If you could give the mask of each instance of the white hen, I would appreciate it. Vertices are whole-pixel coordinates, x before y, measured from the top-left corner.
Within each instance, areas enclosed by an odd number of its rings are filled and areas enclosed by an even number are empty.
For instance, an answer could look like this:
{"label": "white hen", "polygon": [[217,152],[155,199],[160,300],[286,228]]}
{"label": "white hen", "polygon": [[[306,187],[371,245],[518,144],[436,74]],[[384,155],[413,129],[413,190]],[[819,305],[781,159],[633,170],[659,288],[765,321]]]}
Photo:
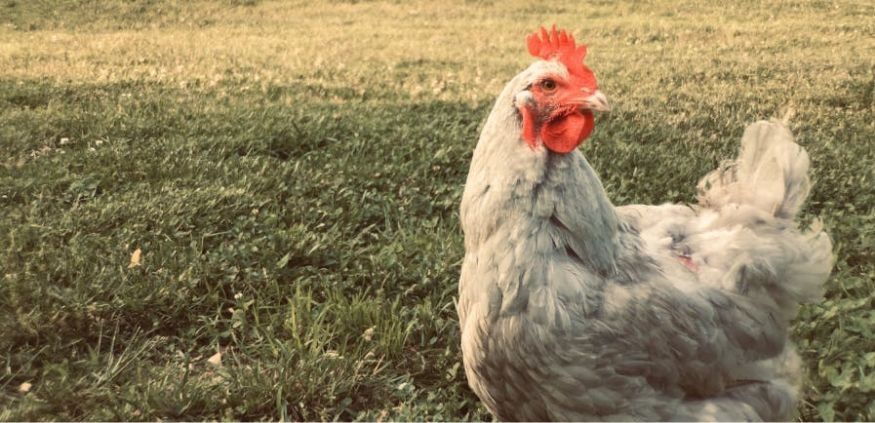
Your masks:
{"label": "white hen", "polygon": [[555,29],[528,37],[529,51],[540,59],[510,81],[496,101],[474,153],[460,209],[466,249],[459,288],[458,310],[462,332],[462,351],[469,384],[493,414],[501,420],[777,420],[793,415],[800,378],[799,360],[788,338],[788,326],[800,303],[817,300],[832,266],[831,242],[818,223],[802,231],[793,220],[809,192],[808,156],[781,122],[757,122],[745,131],[739,157],[702,179],[698,205],[613,206],[594,171],[576,147],[592,132],[592,110],[608,109],[591,71],[582,63],[586,48],[576,45],[572,37]]}

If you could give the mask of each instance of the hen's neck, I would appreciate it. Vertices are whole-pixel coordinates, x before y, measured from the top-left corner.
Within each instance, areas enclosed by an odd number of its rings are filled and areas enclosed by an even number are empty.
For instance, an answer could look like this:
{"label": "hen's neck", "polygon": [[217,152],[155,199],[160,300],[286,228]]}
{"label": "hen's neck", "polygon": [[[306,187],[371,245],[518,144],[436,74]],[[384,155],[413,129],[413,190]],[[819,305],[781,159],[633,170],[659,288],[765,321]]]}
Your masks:
{"label": "hen's neck", "polygon": [[[512,240],[531,238],[531,232],[550,231],[559,238],[550,243],[537,243],[536,248],[562,250],[558,252],[576,255],[590,270],[605,275],[613,273],[618,246],[618,218],[595,172],[579,151],[563,155],[551,153],[541,146],[533,150],[520,139],[519,122],[511,101],[504,93],[497,103],[485,125],[473,157],[462,203],[462,223],[466,238],[466,247],[469,251],[478,248],[499,232]],[[530,233],[507,234],[514,231]]]}

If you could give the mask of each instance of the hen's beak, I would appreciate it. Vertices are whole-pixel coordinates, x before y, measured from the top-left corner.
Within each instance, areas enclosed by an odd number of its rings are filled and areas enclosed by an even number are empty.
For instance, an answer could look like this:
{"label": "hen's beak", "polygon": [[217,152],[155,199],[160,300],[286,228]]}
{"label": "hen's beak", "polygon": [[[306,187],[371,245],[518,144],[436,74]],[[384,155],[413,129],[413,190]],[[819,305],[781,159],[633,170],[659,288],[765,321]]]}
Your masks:
{"label": "hen's beak", "polygon": [[589,96],[584,98],[582,103],[582,107],[595,111],[608,112],[611,110],[611,106],[610,106],[606,97],[600,90],[596,90],[594,93]]}

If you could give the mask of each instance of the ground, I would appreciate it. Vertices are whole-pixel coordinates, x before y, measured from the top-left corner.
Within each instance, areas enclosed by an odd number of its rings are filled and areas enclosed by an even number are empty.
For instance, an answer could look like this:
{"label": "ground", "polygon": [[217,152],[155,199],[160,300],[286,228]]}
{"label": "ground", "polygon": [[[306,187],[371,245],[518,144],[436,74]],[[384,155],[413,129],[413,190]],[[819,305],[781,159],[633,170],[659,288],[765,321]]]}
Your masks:
{"label": "ground", "polygon": [[454,300],[463,248],[457,209],[477,131],[502,85],[530,62],[522,39],[537,26],[557,22],[589,45],[588,61],[614,106],[583,147],[616,204],[694,201],[696,179],[734,153],[745,124],[796,109],[792,128],[812,157],[814,186],[804,219],[821,216],[834,240],[837,262],[823,303],[804,307],[792,333],[805,361],[807,382],[798,416],[808,420],[875,420],[875,232],[875,3],[864,1],[707,2],[678,4],[664,0],[642,2],[568,1],[537,5],[500,1],[387,2],[147,1],[4,1],[0,1],[0,296],[0,420],[278,420],[481,420],[490,418],[467,387],[461,367]]}

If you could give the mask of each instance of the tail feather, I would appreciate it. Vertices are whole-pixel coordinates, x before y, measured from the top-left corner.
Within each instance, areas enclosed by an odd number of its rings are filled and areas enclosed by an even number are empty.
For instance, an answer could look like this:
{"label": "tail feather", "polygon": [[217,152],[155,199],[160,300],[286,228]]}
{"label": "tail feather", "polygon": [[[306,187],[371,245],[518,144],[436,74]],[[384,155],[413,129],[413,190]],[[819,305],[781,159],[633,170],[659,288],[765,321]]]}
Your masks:
{"label": "tail feather", "polygon": [[699,228],[689,241],[702,260],[710,264],[711,278],[721,280],[722,287],[753,295],[765,294],[773,299],[786,318],[795,316],[799,303],[816,301],[822,297],[824,283],[833,265],[832,244],[820,221],[816,220],[804,231],[793,221],[804,204],[811,187],[808,173],[810,162],[807,152],[794,142],[792,134],[782,121],[761,121],[748,126],[743,136],[740,154],[735,161],[727,162],[703,178],[698,187],[700,205],[704,208]]}
{"label": "tail feather", "polygon": [[698,185],[699,203],[707,207],[718,208],[732,203],[751,205],[778,218],[791,219],[796,216],[808,195],[810,188],[808,173],[810,161],[807,152],[794,142],[793,135],[782,122],[761,121],[748,126],[743,136],[741,151],[737,160],[723,164],[716,170],[705,176]]}

